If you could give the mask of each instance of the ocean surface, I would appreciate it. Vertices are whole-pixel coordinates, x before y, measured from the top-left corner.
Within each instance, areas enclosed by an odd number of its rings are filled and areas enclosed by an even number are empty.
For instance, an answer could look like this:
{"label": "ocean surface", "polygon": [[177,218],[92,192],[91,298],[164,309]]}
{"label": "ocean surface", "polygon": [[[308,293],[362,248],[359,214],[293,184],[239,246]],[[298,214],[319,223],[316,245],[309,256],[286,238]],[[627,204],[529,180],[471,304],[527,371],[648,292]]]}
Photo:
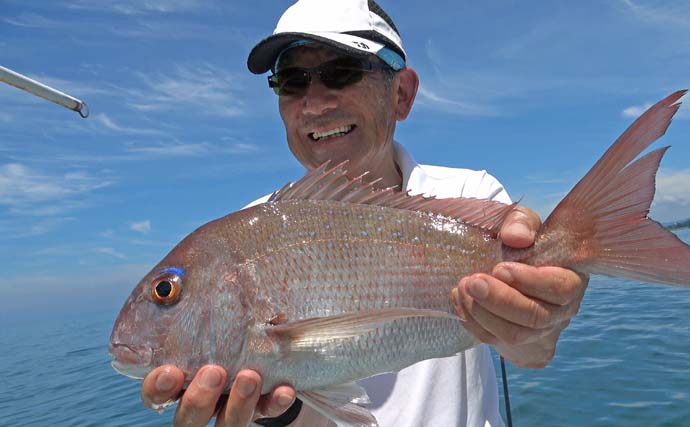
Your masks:
{"label": "ocean surface", "polygon": [[[555,359],[547,368],[539,370],[518,369],[507,365],[514,426],[690,426],[690,290],[632,282],[595,276],[591,281],[579,314],[562,335]],[[107,348],[110,331],[121,301],[106,305],[107,309],[44,318],[4,319],[0,332],[0,426],[41,426],[60,427],[89,426],[170,426],[174,409],[169,409],[161,415],[144,408],[139,399],[140,383],[117,374],[111,368]],[[690,230],[682,230],[677,233],[686,242],[690,241]]]}

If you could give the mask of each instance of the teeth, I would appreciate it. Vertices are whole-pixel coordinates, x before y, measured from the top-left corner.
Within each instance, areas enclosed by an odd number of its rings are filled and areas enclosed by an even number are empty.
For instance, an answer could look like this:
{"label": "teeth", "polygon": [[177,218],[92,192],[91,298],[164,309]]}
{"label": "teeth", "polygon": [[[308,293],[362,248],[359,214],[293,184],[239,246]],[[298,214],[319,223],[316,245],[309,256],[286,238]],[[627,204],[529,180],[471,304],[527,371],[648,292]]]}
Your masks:
{"label": "teeth", "polygon": [[348,133],[352,130],[353,125],[347,125],[349,126],[344,126],[337,128],[324,132],[315,132],[311,135],[314,140],[322,140],[333,137],[344,135]]}

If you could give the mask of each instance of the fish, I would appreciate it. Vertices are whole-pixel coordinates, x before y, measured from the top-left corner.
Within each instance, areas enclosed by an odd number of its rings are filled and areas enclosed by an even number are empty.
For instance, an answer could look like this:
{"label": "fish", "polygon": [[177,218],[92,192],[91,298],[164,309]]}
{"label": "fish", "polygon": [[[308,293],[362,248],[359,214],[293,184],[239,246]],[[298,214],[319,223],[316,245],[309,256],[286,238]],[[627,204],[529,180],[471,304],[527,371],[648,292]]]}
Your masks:
{"label": "fish", "polygon": [[469,198],[438,199],[389,189],[375,189],[376,181],[347,177],[347,164],[322,165],[272,194],[266,202],[230,214],[201,226],[181,241],[135,287],[115,321],[109,345],[114,370],[139,380],[158,365],[172,364],[184,371],[186,384],[204,364],[220,364],[228,373],[227,391],[239,369],[255,369],[263,378],[262,394],[281,384],[291,384],[302,401],[342,426],[377,426],[376,419],[366,407],[368,395],[355,381],[380,373],[397,371],[422,360],[455,355],[479,343],[465,328],[454,309],[450,295],[460,278],[476,272],[490,272],[499,261],[515,261],[537,266],[563,266],[584,274],[600,274],[690,288],[690,247],[647,215],[655,192],[655,176],[667,147],[640,154],[665,133],[686,91],[675,92],[651,107],[626,130],[556,207],[539,229],[533,246],[522,249],[509,248],[500,242],[499,227],[517,205]]}

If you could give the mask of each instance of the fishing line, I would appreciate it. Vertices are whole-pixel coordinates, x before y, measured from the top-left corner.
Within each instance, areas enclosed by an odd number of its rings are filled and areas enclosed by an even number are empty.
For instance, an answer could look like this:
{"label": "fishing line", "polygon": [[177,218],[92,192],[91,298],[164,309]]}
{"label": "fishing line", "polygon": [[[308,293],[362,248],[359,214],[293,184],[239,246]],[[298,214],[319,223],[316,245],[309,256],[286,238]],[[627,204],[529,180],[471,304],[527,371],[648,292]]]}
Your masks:
{"label": "fishing line", "polygon": [[502,374],[502,378],[504,397],[506,410],[507,424],[508,427],[512,427],[512,416],[511,412],[509,395],[508,388],[506,369],[504,358],[503,356],[500,356],[500,361]]}

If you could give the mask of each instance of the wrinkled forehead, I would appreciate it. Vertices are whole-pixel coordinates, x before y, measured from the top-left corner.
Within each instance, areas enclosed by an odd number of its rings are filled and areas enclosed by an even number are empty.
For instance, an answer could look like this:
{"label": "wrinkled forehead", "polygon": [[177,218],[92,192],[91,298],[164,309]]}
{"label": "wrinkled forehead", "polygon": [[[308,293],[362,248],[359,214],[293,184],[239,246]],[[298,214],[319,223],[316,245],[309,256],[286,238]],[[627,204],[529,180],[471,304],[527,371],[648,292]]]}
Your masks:
{"label": "wrinkled forehead", "polygon": [[343,51],[321,44],[311,44],[307,46],[300,46],[291,48],[281,53],[277,66],[277,70],[283,69],[289,67],[301,67],[306,68],[315,67],[324,62],[340,57],[350,56]]}

